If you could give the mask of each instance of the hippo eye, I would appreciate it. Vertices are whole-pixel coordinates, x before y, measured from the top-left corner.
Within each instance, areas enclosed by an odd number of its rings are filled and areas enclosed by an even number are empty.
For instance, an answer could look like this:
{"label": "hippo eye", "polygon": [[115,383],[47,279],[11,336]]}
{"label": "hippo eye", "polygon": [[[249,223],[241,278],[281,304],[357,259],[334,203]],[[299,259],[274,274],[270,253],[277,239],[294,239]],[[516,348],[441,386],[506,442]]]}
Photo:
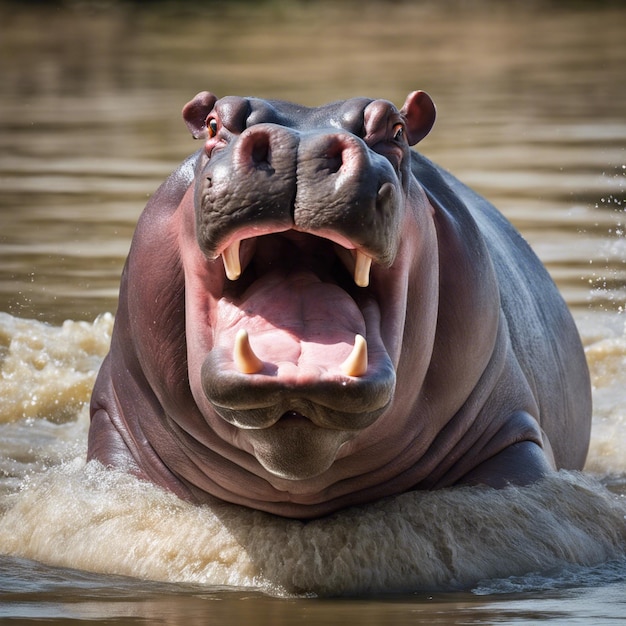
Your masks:
{"label": "hippo eye", "polygon": [[207,121],[207,127],[209,138],[212,138],[216,136],[218,128],[218,124],[216,119],[214,118],[213,118]]}
{"label": "hippo eye", "polygon": [[403,139],[404,135],[404,126],[399,123],[393,126],[393,138],[394,140],[399,141]]}

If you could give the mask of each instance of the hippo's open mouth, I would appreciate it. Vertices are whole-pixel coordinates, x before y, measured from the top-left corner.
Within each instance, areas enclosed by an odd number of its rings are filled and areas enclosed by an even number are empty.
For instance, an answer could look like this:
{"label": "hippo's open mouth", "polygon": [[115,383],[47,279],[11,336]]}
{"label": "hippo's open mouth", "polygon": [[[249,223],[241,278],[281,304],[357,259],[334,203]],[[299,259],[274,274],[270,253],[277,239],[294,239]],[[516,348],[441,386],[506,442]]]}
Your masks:
{"label": "hippo's open mouth", "polygon": [[[348,249],[329,239],[293,230],[287,230],[245,239],[229,245],[222,253],[227,279],[215,311],[213,325],[214,336],[213,347],[203,365],[202,377],[205,394],[219,415],[233,425],[246,430],[257,440],[265,436],[260,430],[288,433],[287,437],[301,440],[320,439],[321,430],[334,444],[323,444],[323,449],[335,448],[375,421],[391,401],[395,384],[395,371],[381,337],[381,316],[377,280],[370,281],[370,258],[363,253]],[[311,474],[319,471],[320,467],[304,471],[301,457],[297,473]]]}

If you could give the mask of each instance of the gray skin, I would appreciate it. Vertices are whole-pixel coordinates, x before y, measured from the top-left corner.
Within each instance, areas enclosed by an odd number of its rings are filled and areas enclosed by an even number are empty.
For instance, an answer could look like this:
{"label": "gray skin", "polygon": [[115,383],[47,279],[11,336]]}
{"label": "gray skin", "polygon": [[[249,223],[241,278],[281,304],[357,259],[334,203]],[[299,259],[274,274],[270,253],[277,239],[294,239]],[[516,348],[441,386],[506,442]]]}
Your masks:
{"label": "gray skin", "polygon": [[[483,198],[409,147],[425,137],[435,121],[435,106],[425,92],[411,93],[400,111],[387,101],[357,98],[312,109],[284,102],[234,97],[219,99],[204,91],[184,107],[183,116],[194,137],[205,140],[202,150],[188,158],[159,188],[141,215],[123,275],[111,349],[101,368],[92,397],[88,458],[125,470],[194,502],[226,501],[288,517],[310,518],[414,489],[432,489],[464,484],[527,485],[558,468],[581,469],[588,449],[591,409],[589,376],[581,343],[568,309],[542,264],[507,220]],[[234,336],[243,327],[263,367],[257,374],[240,373],[233,361]],[[358,333],[367,338],[369,365],[363,376],[349,376],[340,371]],[[373,258],[369,287],[357,287],[352,279],[352,249]],[[240,239],[241,277],[228,280],[220,253]]]}

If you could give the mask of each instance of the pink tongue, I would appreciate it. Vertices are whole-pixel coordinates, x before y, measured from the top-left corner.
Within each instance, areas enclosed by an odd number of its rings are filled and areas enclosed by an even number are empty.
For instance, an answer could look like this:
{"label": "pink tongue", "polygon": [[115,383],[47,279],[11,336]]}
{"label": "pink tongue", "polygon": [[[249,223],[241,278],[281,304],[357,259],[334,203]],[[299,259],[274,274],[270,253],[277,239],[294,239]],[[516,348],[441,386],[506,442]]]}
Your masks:
{"label": "pink tongue", "polygon": [[350,295],[335,284],[322,282],[313,272],[303,270],[286,275],[281,271],[276,271],[264,276],[249,287],[241,301],[235,304],[222,298],[218,305],[218,317],[215,332],[215,345],[231,351],[237,331],[242,328],[247,329],[253,350],[264,361],[278,365],[288,363],[298,367],[311,366],[324,370],[335,370],[351,352],[356,333],[366,337],[366,328],[362,313]]}

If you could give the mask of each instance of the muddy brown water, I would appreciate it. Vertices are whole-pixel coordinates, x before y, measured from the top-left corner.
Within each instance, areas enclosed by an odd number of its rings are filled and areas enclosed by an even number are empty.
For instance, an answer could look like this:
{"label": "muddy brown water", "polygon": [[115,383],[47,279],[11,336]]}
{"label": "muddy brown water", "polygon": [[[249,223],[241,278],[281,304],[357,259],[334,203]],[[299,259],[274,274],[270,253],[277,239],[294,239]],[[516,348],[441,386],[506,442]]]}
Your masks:
{"label": "muddy brown water", "polygon": [[[0,555],[0,622],[58,621],[184,624],[246,623],[611,624],[626,620],[626,246],[624,209],[626,172],[626,9],[619,3],[460,3],[436,2],[105,3],[71,2],[60,4],[0,3]],[[435,495],[405,502],[414,517],[415,540],[408,548],[392,535],[384,555],[367,536],[390,531],[387,508],[381,521],[370,511],[341,531],[355,541],[339,568],[332,549],[341,521],[306,527],[219,509],[198,511],[180,506],[155,491],[83,468],[89,390],[109,340],[120,275],[137,217],[154,189],[195,148],[179,114],[183,103],[204,88],[217,93],[288,99],[311,105],[358,95],[387,98],[400,106],[409,90],[426,89],[438,105],[438,121],[419,149],[490,199],[516,224],[546,264],[576,317],[586,348],[594,385],[594,426],[586,472],[518,495],[527,508],[545,502],[541,521],[514,511],[506,500]],[[507,550],[488,544],[489,515],[514,536]],[[406,586],[396,570],[407,552],[425,560],[407,573]],[[243,527],[262,534],[270,547],[245,545]],[[275,537],[302,543],[295,557]],[[480,550],[494,552],[483,564]],[[423,516],[423,534],[415,530]]]}

